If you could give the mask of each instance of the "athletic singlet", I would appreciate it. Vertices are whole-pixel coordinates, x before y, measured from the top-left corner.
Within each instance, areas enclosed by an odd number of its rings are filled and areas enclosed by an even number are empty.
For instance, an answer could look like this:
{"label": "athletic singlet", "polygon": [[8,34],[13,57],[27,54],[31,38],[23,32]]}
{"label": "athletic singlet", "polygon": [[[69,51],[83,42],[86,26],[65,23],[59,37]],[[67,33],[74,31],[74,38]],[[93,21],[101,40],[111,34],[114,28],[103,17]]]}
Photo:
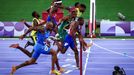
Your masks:
{"label": "athletic singlet", "polygon": [[76,8],[77,12],[77,17],[80,17],[82,14],[79,9],[80,8]]}
{"label": "athletic singlet", "polygon": [[61,23],[58,29],[58,31],[59,37],[57,38],[61,38],[59,39],[63,41],[64,40],[66,35],[68,32],[68,31],[65,27],[69,25],[71,22],[75,20],[76,19],[69,19],[67,22],[66,20]]}
{"label": "athletic singlet", "polygon": [[50,31],[44,30],[45,33],[41,33],[40,31],[37,31],[37,43],[42,44],[40,45],[44,45],[44,41],[49,37],[50,33]]}
{"label": "athletic singlet", "polygon": [[[74,28],[70,26],[70,28],[68,30],[68,34],[74,37],[75,36],[77,36],[75,35],[81,33],[78,31],[80,31],[78,27],[78,26],[75,28]],[[74,23],[74,22],[73,21],[73,23]]]}
{"label": "athletic singlet", "polygon": [[51,19],[50,15],[48,15],[47,20],[47,22],[52,22],[52,19],[55,26],[56,24],[57,26],[57,22],[55,17],[53,16]]}
{"label": "athletic singlet", "polygon": [[[32,36],[36,36],[36,31],[32,30],[31,35]],[[40,20],[36,18],[33,18],[33,22],[35,19],[39,25],[40,24]],[[32,27],[36,26],[34,25],[32,21]]]}

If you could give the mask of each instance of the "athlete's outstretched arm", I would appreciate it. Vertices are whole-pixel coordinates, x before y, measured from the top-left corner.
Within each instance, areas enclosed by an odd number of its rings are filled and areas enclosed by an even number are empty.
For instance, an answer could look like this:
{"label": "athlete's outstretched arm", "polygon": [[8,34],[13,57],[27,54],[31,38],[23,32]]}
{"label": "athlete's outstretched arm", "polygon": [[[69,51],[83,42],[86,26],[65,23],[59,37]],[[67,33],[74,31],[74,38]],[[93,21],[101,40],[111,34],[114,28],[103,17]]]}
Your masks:
{"label": "athlete's outstretched arm", "polygon": [[19,37],[20,40],[21,38],[21,40],[30,32],[34,29],[34,27],[30,27],[24,34]]}
{"label": "athlete's outstretched arm", "polygon": [[82,35],[80,33],[78,36],[80,42],[83,46],[83,50],[85,51],[87,49],[84,49],[90,47],[94,44],[92,43],[86,43],[85,40],[84,40]]}
{"label": "athlete's outstretched arm", "polygon": [[24,22],[25,26],[29,28],[32,26],[28,24],[29,23]]}
{"label": "athlete's outstretched arm", "polygon": [[35,26],[41,26],[45,24],[47,22],[45,21],[43,22],[38,24],[37,20],[33,20],[34,27]]}
{"label": "athlete's outstretched arm", "polygon": [[83,39],[83,37],[80,32],[77,32],[79,41],[81,42],[85,41]]}
{"label": "athlete's outstretched arm", "polygon": [[33,22],[34,26],[29,27],[29,28],[24,34],[20,36],[20,39],[23,39],[27,34],[33,30],[38,31],[40,29],[38,27],[45,24],[47,22],[45,21],[39,24],[38,23],[36,20],[33,20]]}
{"label": "athlete's outstretched arm", "polygon": [[38,27],[40,26],[36,26],[34,27],[30,27],[24,34],[19,37],[21,39],[23,39],[27,34],[33,30],[38,31],[40,29]]}
{"label": "athlete's outstretched arm", "polygon": [[68,11],[72,10],[69,8],[71,7],[69,7],[62,5],[55,5],[55,7],[62,9],[64,9]]}
{"label": "athlete's outstretched arm", "polygon": [[59,20],[58,26],[64,21],[65,21],[69,20],[69,14],[68,16],[64,16],[63,18]]}
{"label": "athlete's outstretched arm", "polygon": [[30,28],[32,26],[30,25],[28,23],[27,24],[25,19],[22,19],[21,22],[25,24],[26,27]]}

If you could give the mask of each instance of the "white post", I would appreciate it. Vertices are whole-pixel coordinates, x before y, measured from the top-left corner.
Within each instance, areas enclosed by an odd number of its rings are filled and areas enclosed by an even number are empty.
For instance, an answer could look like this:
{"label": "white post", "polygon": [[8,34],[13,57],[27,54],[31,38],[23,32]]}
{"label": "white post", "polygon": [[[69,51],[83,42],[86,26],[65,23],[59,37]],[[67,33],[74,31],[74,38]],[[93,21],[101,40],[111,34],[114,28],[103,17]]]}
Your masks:
{"label": "white post", "polygon": [[96,20],[95,15],[96,17],[96,0],[90,0],[90,25],[89,23],[90,27],[89,25],[90,29],[90,35],[93,36],[91,35],[95,34],[95,29],[96,25],[95,24]]}

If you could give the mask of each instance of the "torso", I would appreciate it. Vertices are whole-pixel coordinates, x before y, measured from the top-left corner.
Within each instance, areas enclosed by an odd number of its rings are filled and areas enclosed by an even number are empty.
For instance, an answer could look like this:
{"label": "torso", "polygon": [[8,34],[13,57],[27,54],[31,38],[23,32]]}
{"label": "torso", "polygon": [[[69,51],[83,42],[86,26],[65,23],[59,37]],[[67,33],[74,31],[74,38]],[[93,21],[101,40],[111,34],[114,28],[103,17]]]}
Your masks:
{"label": "torso", "polygon": [[41,33],[39,30],[37,33],[37,43],[42,44],[40,45],[44,45],[44,41],[49,37],[50,33],[50,31],[48,31],[44,30],[44,33]]}
{"label": "torso", "polygon": [[76,21],[73,21],[70,25],[68,34],[74,37],[76,34],[78,25],[77,25]]}

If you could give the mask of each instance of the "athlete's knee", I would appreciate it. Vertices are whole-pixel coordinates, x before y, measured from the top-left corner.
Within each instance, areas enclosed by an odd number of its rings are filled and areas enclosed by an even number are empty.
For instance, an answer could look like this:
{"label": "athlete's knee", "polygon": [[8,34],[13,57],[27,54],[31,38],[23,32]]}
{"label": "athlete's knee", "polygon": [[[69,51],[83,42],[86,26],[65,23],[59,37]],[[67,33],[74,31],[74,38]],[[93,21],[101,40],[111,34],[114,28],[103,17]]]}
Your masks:
{"label": "athlete's knee", "polygon": [[31,64],[32,63],[29,59],[29,61],[24,62],[27,64]]}
{"label": "athlete's knee", "polygon": [[55,50],[51,49],[51,52],[50,52],[52,56],[53,59],[54,57],[53,61],[54,59],[56,62],[57,58],[57,52]]}
{"label": "athlete's knee", "polygon": [[74,50],[75,55],[79,55],[77,54],[79,53],[77,49],[74,49]]}
{"label": "athlete's knee", "polygon": [[57,55],[57,52],[55,50],[51,49],[50,52],[52,55]]}
{"label": "athlete's knee", "polygon": [[58,46],[58,51],[59,51],[63,54],[64,54],[66,50],[63,48],[59,48]]}
{"label": "athlete's knee", "polygon": [[36,60],[32,60],[32,59],[25,62],[28,64],[33,64],[37,61]]}

